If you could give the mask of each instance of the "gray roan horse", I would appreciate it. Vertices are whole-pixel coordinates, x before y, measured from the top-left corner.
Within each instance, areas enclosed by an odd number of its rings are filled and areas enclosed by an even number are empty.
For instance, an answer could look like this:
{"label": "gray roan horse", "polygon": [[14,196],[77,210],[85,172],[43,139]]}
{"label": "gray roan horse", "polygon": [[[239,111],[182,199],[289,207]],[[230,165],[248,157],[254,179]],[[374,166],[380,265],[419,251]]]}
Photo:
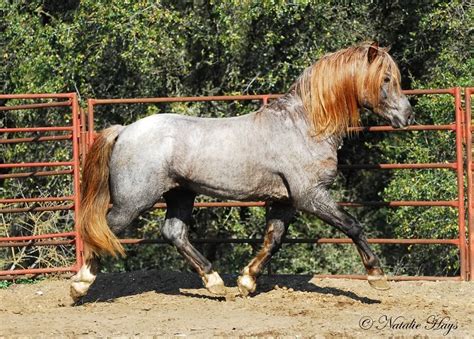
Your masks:
{"label": "gray roan horse", "polygon": [[[207,259],[189,242],[187,229],[192,216],[193,203],[197,194],[242,201],[258,199],[266,201],[266,229],[263,246],[256,256],[243,270],[237,282],[241,295],[248,295],[256,290],[256,280],[263,267],[280,247],[289,223],[296,209],[313,214],[341,231],[352,239],[360,254],[371,286],[378,289],[389,289],[388,284],[377,257],[370,248],[359,222],[335,203],[327,190],[337,173],[337,151],[350,126],[357,126],[359,122],[359,109],[365,108],[387,119],[393,127],[403,128],[412,122],[412,110],[408,100],[401,92],[399,69],[385,49],[369,43],[355,46],[326,55],[305,70],[285,95],[251,114],[228,118],[201,118],[170,114],[160,114],[147,117],[127,126],[113,126],[99,133],[87,156],[83,172],[83,186],[79,224],[84,243],[84,265],[72,279],[71,296],[76,299],[86,294],[98,271],[97,256],[104,254],[123,254],[124,250],[115,235],[125,229],[135,218],[163,199],[167,205],[166,219],[161,231],[164,238],[171,242],[198,273],[209,291],[216,294],[224,294],[226,290],[223,281]],[[108,211],[110,201],[114,206]]]}

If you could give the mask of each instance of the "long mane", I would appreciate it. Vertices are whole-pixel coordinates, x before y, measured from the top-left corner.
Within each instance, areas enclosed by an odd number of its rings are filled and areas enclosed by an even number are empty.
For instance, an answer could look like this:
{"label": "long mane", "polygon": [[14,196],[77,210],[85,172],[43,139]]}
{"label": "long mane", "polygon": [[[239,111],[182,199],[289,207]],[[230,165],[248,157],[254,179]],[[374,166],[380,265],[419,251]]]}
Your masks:
{"label": "long mane", "polygon": [[376,109],[379,105],[380,88],[386,76],[390,74],[392,83],[391,90],[400,91],[400,75],[397,65],[385,49],[376,47],[377,56],[370,63],[368,55],[369,48],[375,48],[368,42],[326,55],[306,69],[290,89],[301,98],[308,118],[312,125],[314,134],[318,136],[339,135],[346,135],[349,127],[360,126],[360,116],[359,109],[362,105],[363,97]]}

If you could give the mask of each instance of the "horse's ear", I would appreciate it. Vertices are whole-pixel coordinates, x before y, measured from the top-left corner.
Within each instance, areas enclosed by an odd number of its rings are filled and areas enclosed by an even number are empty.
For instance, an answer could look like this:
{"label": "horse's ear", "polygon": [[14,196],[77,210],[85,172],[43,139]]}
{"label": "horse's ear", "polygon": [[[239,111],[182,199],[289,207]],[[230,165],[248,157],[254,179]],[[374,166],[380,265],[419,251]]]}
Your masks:
{"label": "horse's ear", "polygon": [[378,55],[379,51],[379,47],[378,42],[373,42],[369,47],[367,57],[368,55],[368,60],[369,64],[373,62],[376,58]]}

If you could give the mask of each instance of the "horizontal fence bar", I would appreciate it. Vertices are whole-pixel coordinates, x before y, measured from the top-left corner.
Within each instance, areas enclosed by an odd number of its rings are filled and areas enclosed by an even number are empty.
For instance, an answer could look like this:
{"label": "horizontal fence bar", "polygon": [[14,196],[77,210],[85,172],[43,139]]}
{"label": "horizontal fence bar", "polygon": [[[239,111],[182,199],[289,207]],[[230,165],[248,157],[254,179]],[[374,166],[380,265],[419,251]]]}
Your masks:
{"label": "horizontal fence bar", "polygon": [[41,136],[25,138],[16,138],[0,139],[0,144],[6,144],[27,143],[42,142],[55,141],[72,140],[72,135],[68,134],[70,135],[52,136]]}
{"label": "horizontal fence bar", "polygon": [[71,100],[67,100],[69,101],[58,102],[42,103],[32,104],[28,104],[12,106],[0,106],[0,111],[22,110],[30,109],[49,108],[58,107],[71,106],[72,104]]}
{"label": "horizontal fence bar", "polygon": [[[386,202],[369,201],[365,202],[338,202],[339,205],[347,207],[362,207],[367,206],[390,207],[414,206],[423,207],[435,206],[442,207],[457,207],[458,203],[457,201],[398,201]],[[259,201],[254,202],[196,202],[193,207],[204,208],[229,207],[264,207],[267,203]],[[0,209],[0,213],[11,213],[36,212],[70,210],[74,208],[74,205],[65,205],[63,206],[37,206]],[[10,202],[5,202],[0,199],[0,203],[21,203],[51,201],[58,201],[73,200],[73,198],[71,197],[67,199],[57,198],[57,200],[39,200],[42,198],[31,198],[31,201],[23,201],[23,199],[15,199],[18,201]],[[167,205],[164,203],[157,203],[152,208],[165,209]],[[5,200],[12,200],[10,199],[2,199]]]}
{"label": "horizontal fence bar", "polygon": [[0,128],[0,133],[18,133],[41,132],[45,132],[66,131],[72,131],[74,127],[70,126],[61,126],[57,127],[29,127],[7,128]]}
{"label": "horizontal fence bar", "polygon": [[16,173],[0,174],[0,179],[11,179],[20,178],[37,177],[48,176],[67,175],[71,174],[75,171],[71,170],[48,171],[30,172],[20,172]]}
{"label": "horizontal fence bar", "polygon": [[17,241],[26,241],[30,240],[47,239],[63,237],[75,237],[77,234],[77,232],[63,232],[61,233],[42,234],[40,235],[21,236],[13,237],[0,237],[0,242]]}
{"label": "horizontal fence bar", "polygon": [[[429,281],[460,281],[462,280],[460,276],[455,276],[451,277],[445,276],[395,276],[387,275],[387,279],[391,281],[418,281],[422,280]],[[350,279],[363,280],[367,280],[367,275],[345,274],[339,274],[335,275],[327,274],[317,274],[312,277],[315,278],[319,278],[324,279],[328,278],[333,279]]]}
{"label": "horizontal fence bar", "polygon": [[13,213],[36,212],[57,211],[61,211],[72,210],[74,209],[74,205],[65,205],[63,206],[35,206],[16,208],[8,208],[0,209],[0,214]]}
{"label": "horizontal fence bar", "polygon": [[19,275],[34,274],[34,275],[47,273],[64,272],[74,272],[76,271],[76,267],[72,266],[68,267],[64,267],[46,268],[31,269],[5,270],[0,271],[0,280],[4,279],[2,278],[3,275],[7,276],[10,275]]}
{"label": "horizontal fence bar", "polygon": [[[130,98],[108,99],[89,99],[88,102],[93,105],[114,104],[129,104],[152,103],[181,102],[189,102],[194,101],[198,102],[213,101],[231,101],[275,99],[284,95],[282,94],[265,94],[263,95],[241,95],[219,96],[205,96],[183,97],[169,97],[147,98]],[[439,94],[449,94],[454,95],[454,91],[453,87],[448,89],[434,89],[412,90],[403,90],[402,92],[407,95]]]}
{"label": "horizontal fence bar", "polygon": [[443,125],[414,125],[403,128],[396,128],[389,126],[372,126],[350,127],[348,131],[365,132],[390,132],[413,131],[423,131],[442,130],[446,130],[455,131],[457,125],[453,124],[447,124]]}
{"label": "horizontal fence bar", "polygon": [[438,207],[436,206],[443,207],[458,207],[458,200],[451,200],[449,201],[392,201],[388,202],[372,201],[350,202],[339,202],[338,205],[346,207],[362,207],[366,206],[383,207],[405,207],[403,206],[412,207]]}
{"label": "horizontal fence bar", "polygon": [[371,126],[349,127],[348,131],[352,132],[402,132],[407,131],[405,132],[414,131],[441,131],[446,130],[451,131],[455,131],[456,127],[456,124],[447,124],[443,125],[422,125],[410,126],[403,128],[396,128],[389,126]]}
{"label": "horizontal fence bar", "polygon": [[74,200],[74,196],[65,196],[61,197],[46,197],[20,198],[16,198],[0,199],[0,204],[6,204],[21,203],[42,202],[49,202],[68,201],[72,201]]}
{"label": "horizontal fence bar", "polygon": [[[462,280],[460,276],[454,276],[450,277],[446,276],[399,276],[387,275],[387,279],[390,281],[460,281]],[[312,278],[327,279],[348,279],[363,280],[367,280],[367,275],[347,274],[339,274],[335,275],[327,274],[316,274],[311,276]],[[0,280],[15,280],[22,279],[15,275],[0,275]],[[285,274],[271,274],[271,276],[284,277],[291,275]],[[75,268],[71,266],[71,271],[64,271],[67,272],[76,272]],[[32,273],[34,274],[29,274],[29,276],[36,276],[41,273]],[[45,273],[51,273],[49,272],[42,272]],[[10,271],[4,271],[7,272],[12,272]]]}
{"label": "horizontal fence bar", "polygon": [[[458,203],[457,201],[411,201],[402,201],[398,202],[340,202],[339,205],[349,207],[359,207],[370,206],[391,207],[415,206],[424,207],[422,206],[457,207]],[[0,213],[11,213],[36,212],[70,210],[74,208],[74,205],[66,205],[62,206],[46,206],[48,207],[39,206],[12,208],[0,209]],[[210,202],[212,203],[203,202],[194,204],[195,207],[204,208],[227,207],[264,207],[266,202],[248,202],[244,204],[237,202]],[[167,208],[165,203],[158,203],[153,206],[154,208],[161,209]]]}
{"label": "horizontal fence bar", "polygon": [[0,94],[0,99],[49,99],[54,98],[58,99],[63,98],[67,98],[72,99],[75,95],[75,93],[40,93],[38,94]]}
{"label": "horizontal fence bar", "polygon": [[441,94],[449,94],[454,96],[455,92],[455,88],[449,88],[445,89],[422,89],[406,90],[402,90],[402,92],[406,95],[422,95]]}
{"label": "horizontal fence bar", "polygon": [[[422,163],[418,164],[344,164],[338,165],[338,169],[440,169],[445,168],[452,169],[456,169],[457,167],[456,163]],[[6,168],[29,167],[46,167],[67,166],[71,166],[75,163],[71,162],[42,162],[38,163],[26,163],[4,164],[0,164],[0,168]]]}
{"label": "horizontal fence bar", "polygon": [[[388,202],[372,201],[338,202],[339,206],[352,207],[377,206],[384,207],[382,206],[391,207],[414,206],[434,206],[457,207],[459,201],[455,200],[450,201],[394,201]],[[262,201],[245,202],[233,201],[229,201],[227,202],[198,202],[194,203],[194,207],[206,208],[219,207],[264,207],[266,203]],[[166,203],[157,203],[152,207],[155,208],[162,209],[166,208]]]}
{"label": "horizontal fence bar", "polygon": [[147,98],[130,98],[108,99],[89,99],[88,102],[93,105],[116,104],[144,104],[161,103],[184,102],[197,102],[220,101],[230,101],[257,100],[274,99],[278,98],[282,96],[281,94],[270,94],[266,95],[246,95],[224,96],[207,96],[185,97],[169,97]]}
{"label": "horizontal fence bar", "polygon": [[[380,244],[423,245],[441,244],[459,246],[459,239],[387,239],[373,238],[368,240],[369,243]],[[253,238],[207,238],[203,239],[190,239],[189,242],[196,244],[259,244],[263,243],[263,239]],[[282,243],[291,244],[353,244],[352,240],[348,238],[321,238],[317,239],[297,238],[282,239]],[[136,244],[168,244],[169,242],[164,239],[120,239],[120,243],[129,245]]]}
{"label": "horizontal fence bar", "polygon": [[[369,239],[369,243],[384,244],[419,245],[431,245],[435,244],[452,245],[457,246],[459,243],[457,239]],[[0,247],[16,247],[39,246],[48,246],[71,245],[75,244],[72,238],[71,240],[59,240],[39,241],[31,240],[27,241],[5,242],[0,241]],[[353,240],[338,238],[324,238],[316,239],[294,238],[292,239],[285,239],[281,242],[288,244],[351,244]],[[214,239],[190,239],[190,242],[196,244],[259,244],[263,243],[263,239],[234,239],[230,238],[220,239]],[[169,242],[164,239],[122,239],[119,241],[123,244],[143,244],[168,244]]]}
{"label": "horizontal fence bar", "polygon": [[37,241],[33,240],[20,242],[0,242],[0,247],[24,247],[35,246],[33,247],[42,246],[56,246],[71,245],[75,245],[75,239],[70,239],[72,240],[49,240]]}
{"label": "horizontal fence bar", "polygon": [[0,164],[0,168],[10,168],[31,167],[52,167],[69,166],[73,166],[75,162],[71,161],[66,161],[68,162],[45,162],[25,163],[18,163],[4,164]]}
{"label": "horizontal fence bar", "polygon": [[[460,281],[462,280],[460,276],[413,276],[387,275],[387,279],[390,281]],[[320,279],[348,279],[363,280],[367,280],[367,275],[357,274],[315,274],[310,276],[313,278]],[[6,275],[0,275],[0,280],[12,280],[23,279],[14,274]],[[58,272],[56,271],[49,271],[49,269],[44,269],[48,272],[36,272],[23,275],[36,276],[40,274]],[[271,274],[271,276],[284,277],[291,276],[286,274]],[[61,272],[76,272],[76,267],[70,267],[70,270],[60,271]],[[2,271],[5,272],[13,272],[11,271]]]}
{"label": "horizontal fence bar", "polygon": [[338,165],[338,169],[457,169],[457,163],[419,163],[417,164],[342,164]]}
{"label": "horizontal fence bar", "polygon": [[[267,204],[266,203],[262,201],[245,202],[233,201],[229,201],[225,202],[196,202],[194,203],[194,207],[204,208],[223,207],[263,207]],[[166,208],[166,203],[156,203],[153,207],[153,208],[164,209]]]}

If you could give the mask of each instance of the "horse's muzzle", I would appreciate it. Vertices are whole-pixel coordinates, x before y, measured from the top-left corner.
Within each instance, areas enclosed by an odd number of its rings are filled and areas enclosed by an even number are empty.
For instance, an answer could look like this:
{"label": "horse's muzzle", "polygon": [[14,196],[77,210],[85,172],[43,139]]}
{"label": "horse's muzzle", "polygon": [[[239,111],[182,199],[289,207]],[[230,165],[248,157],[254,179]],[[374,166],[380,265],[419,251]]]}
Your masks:
{"label": "horse's muzzle", "polygon": [[415,116],[410,105],[404,111],[402,114],[397,115],[393,115],[390,120],[392,127],[397,128],[405,128],[410,125],[414,123],[415,119]]}

